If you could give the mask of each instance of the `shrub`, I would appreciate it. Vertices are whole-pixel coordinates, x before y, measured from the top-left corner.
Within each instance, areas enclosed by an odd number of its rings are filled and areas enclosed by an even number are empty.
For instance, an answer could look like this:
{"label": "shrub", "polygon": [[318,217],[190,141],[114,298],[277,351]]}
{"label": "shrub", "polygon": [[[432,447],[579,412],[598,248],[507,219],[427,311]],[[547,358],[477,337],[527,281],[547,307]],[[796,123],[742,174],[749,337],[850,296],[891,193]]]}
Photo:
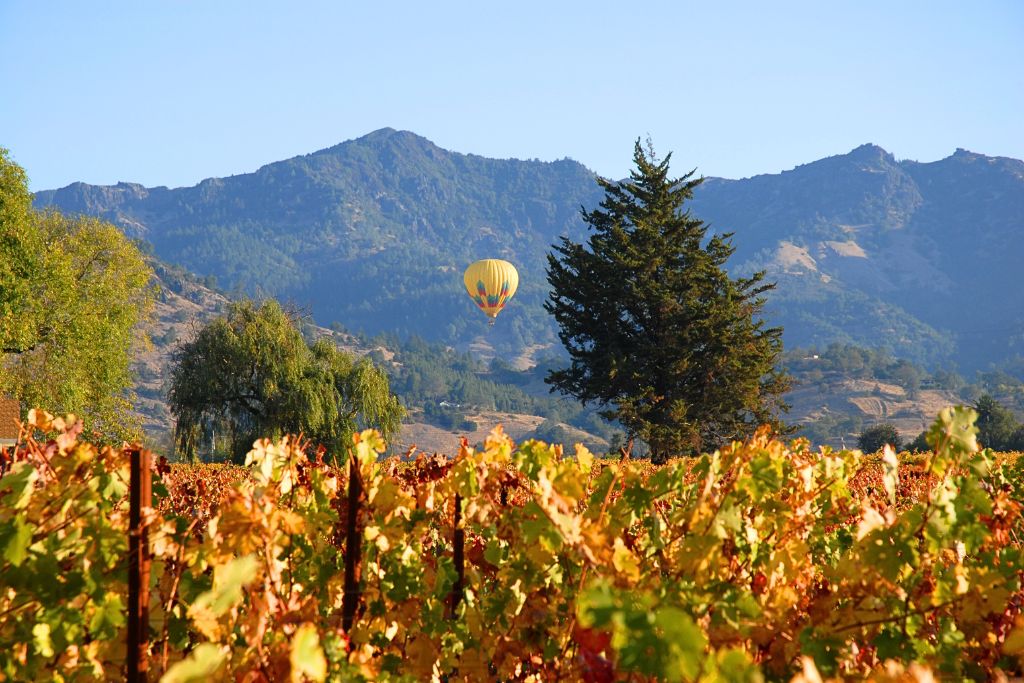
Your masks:
{"label": "shrub", "polygon": [[858,447],[865,453],[872,453],[881,450],[886,444],[891,445],[896,451],[900,450],[901,444],[901,439],[895,426],[890,423],[881,423],[872,426],[864,430],[860,435],[858,439]]}
{"label": "shrub", "polygon": [[907,450],[915,452],[926,452],[931,450],[930,445],[926,442],[927,430],[920,433],[913,441],[906,445]]}

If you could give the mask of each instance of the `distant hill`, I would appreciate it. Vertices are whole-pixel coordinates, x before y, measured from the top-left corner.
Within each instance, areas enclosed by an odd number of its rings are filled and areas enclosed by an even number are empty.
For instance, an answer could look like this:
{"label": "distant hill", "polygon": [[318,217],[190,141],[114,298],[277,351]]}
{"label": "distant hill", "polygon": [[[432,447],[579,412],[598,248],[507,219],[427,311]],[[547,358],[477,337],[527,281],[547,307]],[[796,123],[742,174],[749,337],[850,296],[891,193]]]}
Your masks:
{"label": "distant hill", "polygon": [[[585,443],[597,452],[603,452],[610,445],[602,435],[614,431],[612,427],[568,399],[550,395],[541,379],[544,368],[537,368],[531,373],[519,372],[511,365],[498,363],[495,370],[469,355],[415,340],[403,343],[392,337],[371,339],[321,327],[306,320],[301,329],[307,339],[327,337],[341,349],[359,356],[367,355],[391,375],[391,388],[398,393],[408,412],[399,434],[390,445],[392,452],[403,453],[413,446],[425,452],[456,453],[462,436],[477,444],[499,423],[515,439],[551,436],[541,428],[548,419],[561,424],[557,436]],[[173,364],[173,354],[182,342],[187,342],[214,317],[225,312],[231,298],[210,288],[208,283],[181,268],[150,258],[159,294],[153,314],[145,325],[134,350],[135,404],[151,446],[166,455],[172,451],[173,418],[168,408],[166,393]],[[576,425],[561,423],[571,419]]]}
{"label": "distant hill", "polygon": [[[598,454],[612,448],[616,429],[596,416],[594,407],[584,408],[572,401],[550,393],[543,379],[554,360],[551,356],[480,362],[478,348],[469,353],[415,339],[402,341],[392,334],[369,338],[320,327],[308,321],[302,327],[307,338],[328,337],[347,352],[369,356],[387,370],[409,414],[392,446],[394,452],[404,453],[411,445],[428,452],[454,453],[462,436],[477,444],[499,423],[514,439],[535,438],[569,445],[581,441]],[[986,392],[1024,418],[1024,361],[966,379],[948,371],[933,373],[885,353],[834,344],[822,349],[789,349],[783,362],[793,377],[794,389],[785,396],[792,407],[786,419],[816,444],[853,446],[861,430],[879,422],[892,422],[909,442],[947,405],[970,403]],[[230,299],[183,269],[151,259],[160,293],[155,312],[146,329],[150,343],[137,345],[133,370],[136,376],[137,407],[151,442],[163,453],[169,452],[172,423],[165,396],[173,352],[179,343],[191,339],[194,332],[224,310]]]}
{"label": "distant hill", "polygon": [[[579,206],[594,207],[601,197],[592,172],[572,160],[548,162],[491,159],[447,151],[412,133],[384,129],[321,151],[264,166],[254,173],[206,180],[190,188],[73,185],[36,194],[36,205],[102,216],[152,244],[158,257],[215,280],[226,290],[265,293],[309,307],[320,325],[340,322],[347,330],[412,334],[466,348],[473,342],[506,357],[556,342],[553,325],[541,306],[546,295],[545,254],[561,234],[584,238]],[[1017,294],[1018,265],[1024,258],[1024,162],[961,151],[932,164],[898,160],[875,145],[867,145],[781,173],[736,180],[709,178],[696,194],[692,210],[719,232],[733,232],[738,252],[730,264],[737,272],[763,268],[780,284],[770,300],[768,316],[785,327],[787,345],[821,345],[835,341],[890,348],[896,355],[931,364],[957,361],[963,368],[980,367],[1024,352],[1024,298]],[[492,331],[462,292],[461,271],[468,262],[491,255],[512,260],[521,271],[521,290]],[[674,168],[680,173],[701,161],[675,157]]]}
{"label": "distant hill", "polygon": [[149,264],[154,271],[158,294],[153,313],[144,326],[145,338],[135,345],[132,369],[135,380],[134,389],[137,395],[135,408],[142,418],[142,426],[149,437],[161,440],[160,446],[165,446],[173,424],[166,400],[171,355],[179,342],[190,340],[197,329],[223,310],[228,301],[224,296],[206,287],[198,278],[179,267],[168,266],[157,259],[150,259]]}
{"label": "distant hill", "polygon": [[822,345],[833,341],[854,342],[862,346],[887,346],[899,355],[932,363],[954,357],[967,367],[979,367],[1024,352],[1024,297],[1017,296],[1019,278],[1014,265],[1024,259],[1024,161],[973,154],[962,149],[945,159],[930,163],[896,160],[882,148],[866,144],[845,155],[831,157],[776,175],[764,175],[738,181],[710,179],[697,195],[693,211],[716,225],[736,229],[737,258],[746,270],[765,268],[780,284],[773,305],[790,343]]}

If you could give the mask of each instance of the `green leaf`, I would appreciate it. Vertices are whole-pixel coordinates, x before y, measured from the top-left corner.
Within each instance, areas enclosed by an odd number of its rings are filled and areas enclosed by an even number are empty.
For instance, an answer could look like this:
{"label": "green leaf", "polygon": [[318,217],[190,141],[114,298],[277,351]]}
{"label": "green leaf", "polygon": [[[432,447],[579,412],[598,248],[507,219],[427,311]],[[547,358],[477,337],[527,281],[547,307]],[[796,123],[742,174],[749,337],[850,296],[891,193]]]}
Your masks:
{"label": "green leaf", "polygon": [[835,636],[827,633],[817,633],[813,627],[807,627],[801,632],[800,639],[803,652],[814,660],[815,665],[821,673],[830,676],[834,675],[837,671],[837,665],[838,659],[843,649],[843,641]]}
{"label": "green leaf", "polygon": [[24,509],[30,501],[39,472],[27,462],[21,461],[14,464],[9,472],[0,479],[0,493],[4,495],[0,499],[5,507],[17,510]]}
{"label": "green leaf", "polygon": [[620,589],[605,581],[597,581],[581,598],[579,604],[579,622],[581,626],[601,630],[610,629],[612,633],[612,646],[617,651],[619,667],[625,671],[632,671],[661,680],[694,680],[701,671],[707,642],[703,632],[687,613],[674,606],[656,605],[654,597],[644,592]]}
{"label": "green leaf", "polygon": [[717,658],[718,675],[720,680],[726,683],[761,683],[763,677],[757,666],[751,661],[749,656],[741,650],[729,649],[724,651],[720,651]]}
{"label": "green leaf", "polygon": [[200,595],[189,609],[189,615],[207,612],[215,616],[220,616],[241,602],[243,598],[242,587],[252,581],[256,574],[258,563],[254,556],[247,555],[242,557],[233,559],[226,564],[215,568],[213,588],[209,591]]}
{"label": "green leaf", "polygon": [[909,638],[896,627],[884,626],[874,639],[873,643],[877,649],[879,658],[883,660],[894,659],[913,659],[914,654],[913,639]]}
{"label": "green leaf", "polygon": [[714,528],[716,535],[720,538],[727,538],[731,535],[737,534],[743,527],[742,510],[737,505],[728,504],[719,511],[716,517]]}
{"label": "green leaf", "polygon": [[707,642],[703,632],[688,615],[674,607],[662,607],[656,611],[655,622],[663,646],[668,650],[669,658],[665,668],[666,678],[692,680],[696,679],[701,669]]}
{"label": "green leaf", "polygon": [[215,596],[210,605],[212,610],[216,614],[222,614],[242,600],[242,587],[254,579],[258,566],[258,562],[255,557],[248,555],[231,560],[227,565],[215,568],[214,587]]}
{"label": "green leaf", "polygon": [[292,681],[301,681],[303,676],[311,680],[320,682],[326,680],[327,664],[317,630],[312,624],[303,624],[296,632],[292,640],[290,659],[292,670],[291,675]]}
{"label": "green leaf", "polygon": [[226,649],[210,643],[201,643],[190,654],[187,658],[171,666],[161,679],[159,683],[207,683],[220,669],[226,658]]}
{"label": "green leaf", "polygon": [[589,500],[589,504],[585,515],[591,519],[596,519],[600,514],[603,502],[615,480],[618,469],[617,465],[612,465],[604,468],[592,485],[592,493]]}
{"label": "green leaf", "polygon": [[978,430],[975,425],[978,415],[973,409],[957,406],[942,409],[929,431],[926,439],[936,452],[930,464],[930,470],[940,476],[944,474],[951,462],[957,455],[975,453],[978,449],[977,436]]}
{"label": "green leaf", "polygon": [[14,566],[20,566],[24,561],[33,536],[32,529],[21,516],[16,516],[9,522],[0,527],[0,545],[3,549],[3,557]]}
{"label": "green leaf", "polygon": [[115,593],[108,593],[93,615],[89,623],[89,630],[93,636],[102,639],[112,638],[116,635],[118,630],[125,622],[125,607],[119,595]]}
{"label": "green leaf", "polygon": [[917,566],[918,560],[917,544],[915,539],[889,533],[882,529],[866,535],[862,542],[864,559],[869,566],[874,568],[878,573],[888,581],[895,582],[903,575]]}
{"label": "green leaf", "polygon": [[489,563],[495,566],[499,566],[502,564],[504,557],[501,541],[497,538],[493,538],[488,540],[484,550],[484,559]]}

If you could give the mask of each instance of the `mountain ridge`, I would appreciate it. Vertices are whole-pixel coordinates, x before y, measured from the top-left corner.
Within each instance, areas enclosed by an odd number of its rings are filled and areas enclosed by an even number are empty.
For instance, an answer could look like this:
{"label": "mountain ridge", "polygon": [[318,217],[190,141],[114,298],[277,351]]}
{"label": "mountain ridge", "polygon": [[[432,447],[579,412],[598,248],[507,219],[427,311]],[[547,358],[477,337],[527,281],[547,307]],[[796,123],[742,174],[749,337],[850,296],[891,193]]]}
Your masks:
{"label": "mountain ridge", "polygon": [[[149,191],[156,190],[178,190],[195,188],[209,181],[215,181],[253,175],[267,168],[291,161],[333,152],[352,143],[367,142],[394,137],[415,139],[448,154],[500,161],[514,161],[526,163],[552,164],[568,162],[590,169],[582,162],[566,157],[552,161],[514,157],[493,157],[444,149],[429,139],[412,131],[385,126],[360,136],[348,139],[314,151],[264,163],[254,169],[224,176],[212,176],[204,178],[190,185],[156,185],[148,186],[132,181],[122,180],[110,185],[94,184],[76,180],[61,187],[38,190],[34,194],[39,195],[53,193],[78,186],[97,188],[133,187]],[[1020,166],[1024,173],[1024,161],[1012,157],[994,156],[959,147],[947,156],[930,161],[921,161],[908,158],[897,159],[895,155],[876,143],[865,142],[847,152],[834,154],[775,172],[768,171],[736,178],[721,176],[704,176],[705,181],[736,182],[789,173],[830,159],[851,157],[867,151],[878,152],[895,163],[909,163],[923,165],[940,163],[958,157],[964,157],[1011,163]],[[590,171],[595,177],[600,174]]]}
{"label": "mountain ridge", "polygon": [[[72,185],[36,193],[36,205],[101,216],[121,226],[130,236],[151,242],[158,255],[236,290],[291,299],[309,305],[320,324],[338,321],[356,330],[395,331],[465,346],[483,335],[500,352],[509,354],[532,344],[554,344],[555,332],[541,306],[546,295],[545,258],[551,244],[564,234],[579,242],[586,236],[578,208],[595,206],[601,197],[595,173],[570,158],[556,161],[501,160],[449,151],[412,132],[385,128],[311,153],[265,164],[255,171],[172,189],[123,182],[113,186]],[[783,324],[788,345],[824,344],[833,341],[885,347],[916,361],[980,366],[1024,352],[1024,307],[1004,300],[1015,284],[1013,263],[1024,256],[1024,161],[963,150],[931,163],[897,159],[879,146],[868,142],[848,152],[809,162],[782,172],[739,179],[707,178],[697,189],[690,209],[716,231],[733,232],[737,252],[728,265],[737,272],[765,269],[780,285],[769,301],[767,315]],[[459,275],[464,264],[486,255],[514,260],[526,285],[491,334],[463,299]],[[975,332],[994,320],[1009,324],[1009,333],[979,340]]]}

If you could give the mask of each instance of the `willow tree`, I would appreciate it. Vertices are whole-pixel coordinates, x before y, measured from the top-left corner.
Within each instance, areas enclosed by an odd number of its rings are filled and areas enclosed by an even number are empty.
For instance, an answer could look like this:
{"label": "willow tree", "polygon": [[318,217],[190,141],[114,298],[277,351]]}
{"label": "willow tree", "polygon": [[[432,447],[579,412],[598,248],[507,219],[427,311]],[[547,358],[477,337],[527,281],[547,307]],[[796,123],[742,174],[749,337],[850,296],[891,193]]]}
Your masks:
{"label": "willow tree", "polygon": [[637,141],[634,154],[635,168],[626,182],[597,181],[606,193],[600,207],[582,214],[592,233],[586,245],[563,238],[548,259],[548,279],[552,289],[545,306],[558,322],[560,338],[571,357],[569,367],[550,372],[546,381],[566,394],[606,407],[602,414],[621,423],[630,434],[646,440],[655,459],[701,451],[750,434],[761,422],[781,426],[778,416],[788,381],[777,365],[782,348],[781,328],[766,326],[760,316],[767,292],[775,285],[765,282],[763,273],[732,279],[723,267],[734,251],[730,234],[707,236],[707,225],[690,214],[685,204],[702,179],[692,179],[693,172],[676,179],[669,177],[669,156],[660,162]]}
{"label": "willow tree", "polygon": [[258,438],[302,433],[314,443],[323,445],[336,457],[350,444],[353,431],[368,427],[378,428],[387,439],[397,431],[404,411],[397,398],[391,393],[386,373],[366,359],[356,359],[323,338],[309,345],[300,332],[297,316],[285,312],[277,302],[270,299],[259,306],[248,300],[231,304],[226,314],[208,323],[191,342],[183,344],[176,352],[169,393],[170,410],[176,419],[176,441],[180,454],[193,459],[202,448],[225,441],[234,460],[240,459]]}
{"label": "willow tree", "polygon": [[115,226],[95,218],[64,215],[53,210],[33,211],[25,172],[0,147],[0,393],[17,397],[25,407],[40,407],[54,413],[75,413],[85,419],[87,427],[113,440],[141,437],[141,431],[132,404],[130,363],[139,325],[150,311],[154,300],[153,273],[139,249]]}

